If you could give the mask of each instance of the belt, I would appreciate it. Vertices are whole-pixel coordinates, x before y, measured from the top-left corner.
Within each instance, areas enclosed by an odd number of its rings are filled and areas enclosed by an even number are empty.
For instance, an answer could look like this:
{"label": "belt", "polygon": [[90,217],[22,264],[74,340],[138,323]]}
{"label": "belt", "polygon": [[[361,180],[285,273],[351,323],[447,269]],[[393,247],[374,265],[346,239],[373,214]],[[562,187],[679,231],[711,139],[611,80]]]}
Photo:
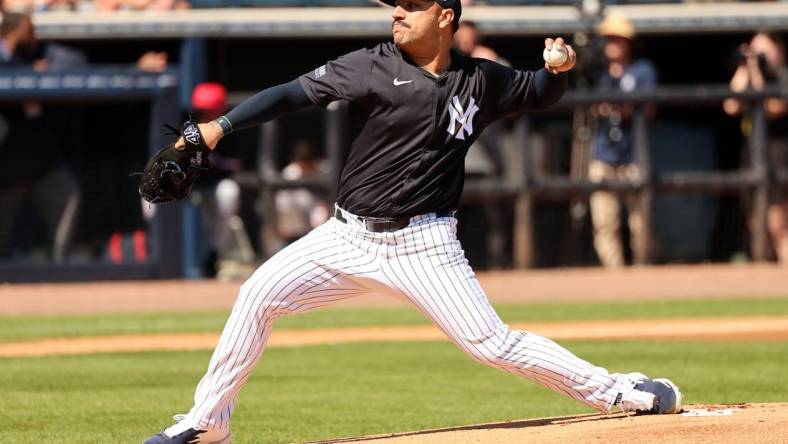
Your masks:
{"label": "belt", "polygon": [[[369,217],[355,216],[366,228],[369,232],[392,232],[400,230],[410,225],[411,217]],[[343,213],[339,208],[335,208],[334,217],[341,222],[347,224],[348,222]],[[451,212],[437,212],[433,214],[437,217],[450,217],[454,214]]]}

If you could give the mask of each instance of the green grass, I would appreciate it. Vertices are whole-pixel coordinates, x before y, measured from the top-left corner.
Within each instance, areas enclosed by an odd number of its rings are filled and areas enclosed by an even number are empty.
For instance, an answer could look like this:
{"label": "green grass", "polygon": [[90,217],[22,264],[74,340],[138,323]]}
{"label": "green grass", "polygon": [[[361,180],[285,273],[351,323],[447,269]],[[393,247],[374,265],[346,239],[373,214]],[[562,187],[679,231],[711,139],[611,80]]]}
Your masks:
{"label": "green grass", "polygon": [[[235,443],[282,443],[532,417],[589,412],[587,408],[510,374],[477,365],[446,342],[358,344],[272,349],[267,351],[239,398],[233,424]],[[159,352],[151,353],[0,359],[2,443],[134,443],[168,424],[171,415],[189,409],[193,390],[207,363],[210,352]],[[785,401],[788,397],[788,385],[780,383],[788,366],[788,342],[741,343],[703,342],[573,342],[564,344],[579,355],[599,365],[624,371],[640,371],[653,375],[668,375],[681,386],[688,403]]]}
{"label": "green grass", "polygon": [[[716,299],[668,301],[537,303],[496,305],[496,309],[506,322],[565,321],[574,320],[631,319],[698,317],[788,315],[788,298],[751,298],[747,299]],[[226,320],[227,312],[209,312],[205,313],[171,313],[74,316],[50,316],[0,317],[0,341],[30,340],[46,337],[69,337],[142,333],[172,333],[220,331]],[[386,325],[415,325],[429,323],[420,313],[411,308],[369,308],[365,309],[326,309],[281,319],[277,323],[277,328],[290,328],[294,329]]]}

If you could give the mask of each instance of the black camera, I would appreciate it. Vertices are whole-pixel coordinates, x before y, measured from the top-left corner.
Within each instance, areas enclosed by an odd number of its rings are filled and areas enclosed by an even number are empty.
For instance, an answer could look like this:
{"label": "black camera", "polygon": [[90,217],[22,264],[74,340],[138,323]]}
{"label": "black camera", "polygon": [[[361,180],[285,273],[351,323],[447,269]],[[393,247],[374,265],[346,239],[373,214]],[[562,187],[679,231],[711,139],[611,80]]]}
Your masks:
{"label": "black camera", "polygon": [[[761,53],[756,54],[758,68],[766,80],[772,80],[775,78],[774,74],[770,72],[770,70],[766,60],[765,54]],[[741,66],[747,64],[748,54],[741,49],[737,49],[734,55],[737,65]]]}

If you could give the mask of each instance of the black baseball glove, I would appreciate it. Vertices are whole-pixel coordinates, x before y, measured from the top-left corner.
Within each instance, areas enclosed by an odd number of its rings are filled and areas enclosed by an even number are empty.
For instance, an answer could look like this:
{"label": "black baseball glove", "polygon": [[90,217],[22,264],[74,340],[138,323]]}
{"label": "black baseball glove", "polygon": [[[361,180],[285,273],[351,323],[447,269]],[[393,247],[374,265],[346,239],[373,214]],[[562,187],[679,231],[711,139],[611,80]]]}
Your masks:
{"label": "black baseball glove", "polygon": [[[200,172],[207,169],[209,164],[208,159],[209,150],[195,121],[189,120],[184,123],[180,135],[184,138],[185,146],[179,149],[175,149],[175,143],[171,143],[158,151],[147,163],[142,174],[139,187],[139,193],[146,201],[157,204],[181,200],[189,196],[193,185]],[[174,128],[166,125],[175,135],[179,134]]]}

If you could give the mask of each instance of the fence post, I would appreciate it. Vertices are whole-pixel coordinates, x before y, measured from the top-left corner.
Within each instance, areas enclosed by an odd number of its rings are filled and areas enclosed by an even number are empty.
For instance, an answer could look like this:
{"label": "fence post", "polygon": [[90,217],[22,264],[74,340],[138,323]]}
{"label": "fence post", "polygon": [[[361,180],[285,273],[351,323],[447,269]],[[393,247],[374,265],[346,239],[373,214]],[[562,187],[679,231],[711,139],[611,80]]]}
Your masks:
{"label": "fence post", "polygon": [[521,183],[517,184],[519,190],[515,199],[513,219],[513,262],[514,268],[519,269],[534,267],[533,195],[530,189],[533,177],[533,155],[531,147],[528,142],[529,128],[529,122],[527,117],[521,117],[516,121],[514,131],[514,143],[523,148]]}
{"label": "fence post", "polygon": [[[161,205],[157,206],[151,229],[152,241],[151,257],[157,262],[157,278],[182,278],[187,267],[190,259],[184,250],[185,243],[189,241],[195,234],[189,230],[184,230],[184,220],[187,215],[186,202],[181,202],[170,205]],[[159,91],[152,97],[150,108],[149,133],[150,140],[149,154],[155,153],[164,143],[164,132],[161,126],[161,122],[175,122],[179,120],[179,110],[177,98],[177,92],[175,88],[167,88]]]}
{"label": "fence post", "polygon": [[750,168],[756,178],[757,184],[754,191],[751,213],[752,230],[751,239],[751,248],[753,261],[766,261],[769,244],[767,229],[767,214],[769,202],[770,185],[769,181],[766,142],[767,137],[765,115],[763,107],[763,98],[759,98],[753,101],[751,109],[751,130],[748,140],[748,145],[751,162]]}
{"label": "fence post", "polygon": [[632,121],[632,131],[635,160],[639,173],[639,189],[637,193],[637,202],[642,218],[642,229],[638,235],[640,239],[635,239],[633,255],[635,264],[648,264],[653,262],[654,238],[652,217],[653,209],[654,187],[648,133],[648,128],[646,112],[647,104],[638,103],[635,108]]}
{"label": "fence post", "polygon": [[277,160],[277,154],[280,148],[280,144],[279,129],[280,125],[277,120],[272,120],[261,125],[259,131],[257,166],[259,177],[264,179],[273,178],[278,175]]}
{"label": "fence post", "polygon": [[261,224],[259,229],[260,241],[260,250],[265,260],[275,254],[279,246],[279,239],[276,232],[277,222],[277,216],[274,198],[274,193],[270,181],[278,178],[279,173],[276,155],[280,150],[279,122],[275,120],[264,123],[259,129],[258,162],[258,174],[260,178],[260,188],[256,204],[256,211],[260,218]]}

